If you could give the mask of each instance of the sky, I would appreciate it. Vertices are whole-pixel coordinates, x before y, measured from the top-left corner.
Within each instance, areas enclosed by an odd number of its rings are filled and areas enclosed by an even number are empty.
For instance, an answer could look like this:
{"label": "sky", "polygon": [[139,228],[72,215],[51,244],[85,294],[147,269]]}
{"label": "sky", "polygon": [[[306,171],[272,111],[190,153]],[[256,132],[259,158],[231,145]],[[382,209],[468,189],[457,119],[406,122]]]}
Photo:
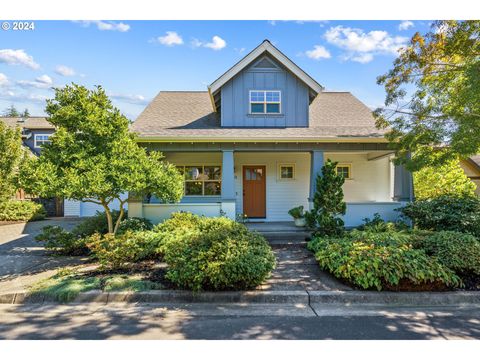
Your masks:
{"label": "sky", "polygon": [[385,97],[384,89],[376,83],[376,78],[389,70],[399,48],[407,43],[415,32],[426,33],[430,27],[430,21],[209,21],[116,21],[34,21],[34,30],[13,30],[13,22],[9,21],[10,30],[0,30],[0,113],[13,104],[20,112],[27,107],[31,115],[44,115],[45,99],[54,97],[53,87],[60,87],[72,82],[90,87],[102,85],[114,103],[129,119],[134,120],[160,90],[206,90],[207,86],[265,39],[269,39],[274,45],[329,91],[350,91],[372,109],[382,105]]}

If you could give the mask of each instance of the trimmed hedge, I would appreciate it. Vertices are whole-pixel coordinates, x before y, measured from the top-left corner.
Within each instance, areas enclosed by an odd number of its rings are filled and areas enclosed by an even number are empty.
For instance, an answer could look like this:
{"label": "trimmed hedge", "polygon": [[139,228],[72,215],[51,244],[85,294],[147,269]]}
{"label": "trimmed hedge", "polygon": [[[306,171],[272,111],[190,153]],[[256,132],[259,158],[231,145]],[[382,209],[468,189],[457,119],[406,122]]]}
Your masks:
{"label": "trimmed hedge", "polygon": [[42,220],[46,218],[46,212],[43,205],[37,203],[32,201],[23,201],[13,200],[5,203],[0,204],[0,221],[31,221]]}
{"label": "trimmed hedge", "polygon": [[158,250],[161,239],[158,233],[150,231],[144,231],[134,232],[129,230],[122,234],[114,236],[111,234],[101,234],[97,233],[91,236],[87,240],[87,246],[92,252],[93,257],[99,261],[102,267],[112,269],[119,269],[124,268],[133,263],[158,256]]}
{"label": "trimmed hedge", "polygon": [[161,251],[168,266],[166,278],[179,287],[197,291],[202,290],[238,290],[254,288],[263,282],[275,267],[275,257],[272,250],[264,238],[259,234],[248,230],[244,225],[223,217],[215,218],[200,217],[189,213],[174,213],[171,218],[154,229],[162,236]]}
{"label": "trimmed hedge", "polygon": [[64,255],[83,255],[88,253],[88,249],[86,246],[86,239],[75,235],[65,230],[59,226],[47,226],[43,228],[41,233],[35,237],[36,241],[44,243],[45,249]]}
{"label": "trimmed hedge", "polygon": [[342,238],[327,238],[317,237],[308,244],[309,249],[315,252],[315,256],[321,268],[327,270],[337,277],[365,289],[388,289],[395,290],[399,288],[411,290],[437,289],[460,286],[462,282],[455,273],[435,259],[430,257],[422,250],[413,248],[409,243],[409,235],[402,233],[377,233],[354,231]]}
{"label": "trimmed hedge", "polygon": [[451,231],[440,231],[424,237],[415,245],[421,247],[429,255],[436,257],[440,263],[448,267],[460,275],[472,273],[480,276],[480,241],[472,235]]}
{"label": "trimmed hedge", "polygon": [[467,233],[480,237],[480,198],[477,196],[461,197],[445,196],[441,196],[435,199],[416,201],[408,204],[399,210],[413,221],[415,226],[420,229],[438,231],[455,231]]}

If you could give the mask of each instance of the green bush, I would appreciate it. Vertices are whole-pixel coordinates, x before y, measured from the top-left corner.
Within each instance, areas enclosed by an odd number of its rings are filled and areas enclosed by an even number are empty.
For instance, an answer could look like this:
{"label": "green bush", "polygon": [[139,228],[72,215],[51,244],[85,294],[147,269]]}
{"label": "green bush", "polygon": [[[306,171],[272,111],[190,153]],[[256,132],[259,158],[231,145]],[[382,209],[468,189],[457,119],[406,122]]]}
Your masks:
{"label": "green bush", "polygon": [[88,253],[88,248],[86,247],[86,243],[85,239],[77,236],[69,232],[65,231],[62,227],[56,226],[47,226],[43,228],[41,233],[35,237],[35,240],[39,242],[43,242],[46,249],[60,253],[66,255],[82,255]]}
{"label": "green bush", "polygon": [[364,289],[396,289],[399,285],[408,286],[412,289],[432,286],[436,287],[440,284],[448,287],[459,286],[462,282],[451,270],[441,264],[437,260],[426,255],[423,250],[415,249],[409,244],[409,238],[408,234],[386,232],[382,233],[372,233],[355,231],[343,238],[327,238],[317,237],[309,243],[308,248],[315,252],[315,256],[321,268],[327,270],[336,276]]}
{"label": "green bush", "polygon": [[424,249],[427,254],[436,257],[439,262],[453,270],[458,274],[465,274],[472,273],[480,275],[480,243],[477,238],[469,234],[450,231],[440,231],[432,234],[423,238],[421,242],[417,245]]}
{"label": "green bush", "polygon": [[155,228],[162,236],[162,243],[161,250],[168,265],[167,278],[179,287],[194,290],[230,290],[250,289],[262,283],[274,268],[275,264],[275,258],[272,250],[266,241],[260,234],[249,231],[244,225],[223,217],[215,218],[200,217],[186,213],[176,213],[171,218]]}
{"label": "green bush", "polygon": [[[87,218],[77,225],[72,231],[72,233],[81,237],[87,237],[92,235],[96,233],[104,234],[108,233],[108,225],[106,215],[106,213],[104,212],[97,211],[95,215]],[[119,211],[114,210],[111,212],[113,221],[115,223],[119,216]]]}
{"label": "green bush", "polygon": [[409,227],[405,223],[401,222],[387,222],[381,218],[380,214],[375,213],[373,219],[367,218],[363,219],[364,222],[365,223],[357,227],[358,230],[372,232],[392,232],[400,230],[405,230]]}
{"label": "green bush", "polygon": [[23,201],[13,200],[0,204],[0,221],[33,221],[45,219],[46,215],[47,215],[43,205],[36,203],[32,201]]}
{"label": "green bush", "polygon": [[345,181],[343,175],[337,173],[336,167],[338,163],[328,159],[321,170],[322,174],[318,173],[316,177],[316,189],[313,198],[313,210],[305,212],[305,219],[308,227],[313,230],[313,235],[318,236],[341,236],[344,231],[344,222],[341,216],[346,214],[346,203],[344,202],[343,185]]}
{"label": "green bush", "polygon": [[415,201],[400,209],[403,214],[411,219],[416,227],[426,230],[443,231],[443,230],[470,233],[480,238],[480,198],[477,196],[463,197],[441,196],[435,199],[427,200]]}
{"label": "green bush", "polygon": [[148,231],[153,229],[153,225],[150,220],[143,218],[131,217],[133,218],[126,218],[121,221],[117,234],[121,234],[126,232],[127,231],[131,231],[135,232],[140,231]]}
{"label": "green bush", "polygon": [[87,241],[87,247],[92,251],[92,256],[98,260],[103,268],[118,269],[124,268],[133,263],[150,258],[154,258],[157,255],[161,237],[156,233],[151,231],[139,232],[133,232],[128,230],[125,233],[114,236],[113,234],[102,234],[96,233],[90,236]]}

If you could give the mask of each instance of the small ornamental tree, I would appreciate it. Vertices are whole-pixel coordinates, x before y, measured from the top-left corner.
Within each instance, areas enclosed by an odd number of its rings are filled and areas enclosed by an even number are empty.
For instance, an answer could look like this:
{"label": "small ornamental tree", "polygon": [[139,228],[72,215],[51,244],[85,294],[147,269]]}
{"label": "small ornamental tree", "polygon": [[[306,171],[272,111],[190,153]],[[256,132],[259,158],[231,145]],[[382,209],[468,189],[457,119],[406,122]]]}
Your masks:
{"label": "small ornamental tree", "polygon": [[20,128],[9,128],[4,122],[0,121],[0,203],[6,202],[15,192],[16,188],[16,181],[19,169],[21,164],[27,155],[26,151],[22,145],[21,133]]}
{"label": "small ornamental tree", "polygon": [[[476,185],[468,178],[461,166],[458,159],[453,160],[448,160],[443,164],[436,166],[428,166],[423,168],[418,171],[413,173],[415,196],[416,200],[432,199],[444,195],[462,197],[475,195]],[[431,155],[437,157],[442,156],[440,151]]]}
{"label": "small ornamental tree", "polygon": [[[129,120],[114,107],[102,88],[98,86],[91,90],[79,85],[73,84],[60,89],[55,89],[55,98],[47,101],[46,112],[49,116],[49,120],[56,128],[56,132],[50,139],[50,143],[44,145],[41,155],[37,160],[29,161],[22,172],[23,185],[32,192],[42,196],[61,196],[65,198],[99,204],[105,209],[109,233],[116,234],[123,217],[126,199],[122,199],[122,194],[129,192],[141,197],[147,194],[153,194],[165,202],[179,201],[183,194],[183,185],[182,178],[174,166],[164,161],[162,155],[157,152],[148,153],[145,149],[137,145],[134,134],[129,132]],[[118,200],[120,207],[120,214],[114,225],[112,218],[112,204],[113,200]]]}
{"label": "small ornamental tree", "polygon": [[316,189],[313,200],[313,209],[306,213],[306,217],[307,225],[313,229],[314,235],[325,236],[334,236],[341,235],[344,229],[344,221],[338,216],[346,214],[346,204],[343,200],[344,196],[342,188],[345,180],[342,174],[337,174],[336,169],[337,162],[333,162],[329,159],[322,168],[322,175],[317,174],[316,183]]}

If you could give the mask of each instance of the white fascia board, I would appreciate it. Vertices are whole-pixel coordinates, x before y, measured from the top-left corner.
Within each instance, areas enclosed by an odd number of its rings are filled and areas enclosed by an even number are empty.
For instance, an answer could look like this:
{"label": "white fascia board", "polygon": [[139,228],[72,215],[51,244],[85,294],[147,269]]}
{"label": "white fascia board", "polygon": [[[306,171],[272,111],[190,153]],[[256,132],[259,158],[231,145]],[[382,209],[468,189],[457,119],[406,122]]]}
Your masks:
{"label": "white fascia board", "polygon": [[276,48],[268,41],[265,41],[252,51],[215,81],[208,87],[209,91],[212,95],[218,91],[221,87],[246,67],[254,60],[266,51],[274,58],[282,64],[297,77],[318,94],[323,90],[323,87],[312,78]]}

